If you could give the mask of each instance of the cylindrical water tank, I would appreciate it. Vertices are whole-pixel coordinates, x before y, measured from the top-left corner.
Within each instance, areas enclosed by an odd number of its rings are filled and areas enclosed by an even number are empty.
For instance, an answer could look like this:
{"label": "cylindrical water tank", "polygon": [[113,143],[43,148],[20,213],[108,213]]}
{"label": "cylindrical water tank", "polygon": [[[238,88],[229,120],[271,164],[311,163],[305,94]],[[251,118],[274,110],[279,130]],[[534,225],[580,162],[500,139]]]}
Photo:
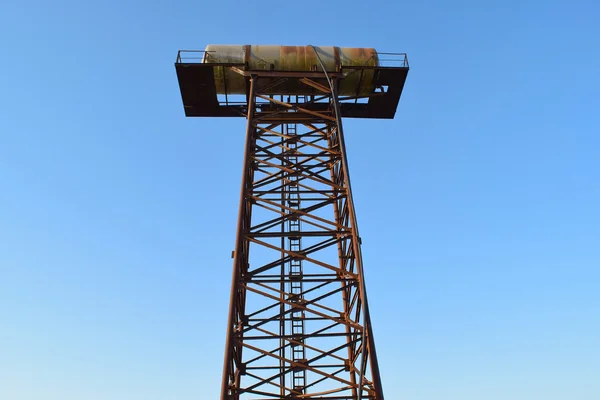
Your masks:
{"label": "cylindrical water tank", "polygon": [[[294,71],[322,71],[321,65],[314,50],[317,50],[320,59],[328,72],[336,72],[340,67],[349,66],[379,66],[378,53],[372,48],[347,48],[327,46],[295,46],[256,45],[207,45],[203,63],[219,63],[246,64],[253,70]],[[340,83],[339,95],[364,95],[374,92],[374,71],[370,69],[349,73]],[[246,86],[244,77],[225,67],[214,69],[215,82],[217,93],[222,94],[246,94]],[[288,94],[311,94],[314,90],[308,86],[293,84],[288,85],[284,84],[277,87],[277,93]]]}

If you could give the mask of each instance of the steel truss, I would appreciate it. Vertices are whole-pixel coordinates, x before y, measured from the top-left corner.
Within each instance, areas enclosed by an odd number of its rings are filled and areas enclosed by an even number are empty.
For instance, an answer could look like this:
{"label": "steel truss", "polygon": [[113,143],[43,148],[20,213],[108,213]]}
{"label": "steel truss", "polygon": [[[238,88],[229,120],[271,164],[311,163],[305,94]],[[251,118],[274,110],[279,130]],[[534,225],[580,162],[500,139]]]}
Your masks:
{"label": "steel truss", "polygon": [[[367,302],[360,249],[360,242],[352,198],[337,92],[338,80],[334,75],[328,86],[321,81],[288,73],[278,77],[272,72],[247,74],[249,90],[247,97],[247,131],[236,243],[222,387],[221,400],[258,399],[383,399],[382,390]],[[319,93],[308,96],[267,94],[286,79],[295,79]]]}

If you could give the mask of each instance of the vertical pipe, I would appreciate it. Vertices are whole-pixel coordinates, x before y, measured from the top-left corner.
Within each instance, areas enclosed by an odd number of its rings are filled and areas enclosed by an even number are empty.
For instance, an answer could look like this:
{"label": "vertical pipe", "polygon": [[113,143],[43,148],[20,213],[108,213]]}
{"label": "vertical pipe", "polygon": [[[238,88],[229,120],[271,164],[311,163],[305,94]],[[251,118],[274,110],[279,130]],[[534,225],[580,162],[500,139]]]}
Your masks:
{"label": "vertical pipe", "polygon": [[[359,286],[360,296],[362,300],[364,322],[363,327],[364,331],[363,336],[363,351],[362,356],[364,361],[365,353],[365,348],[370,358],[370,362],[373,378],[373,382],[378,400],[384,400],[376,352],[373,335],[371,330],[371,324],[367,297],[366,296],[366,287],[362,262],[361,244],[358,241],[360,237],[358,229],[352,194],[347,157],[343,132],[340,107],[338,99],[339,87],[339,79],[332,82],[328,75],[325,67],[315,47],[310,45],[313,49],[328,82],[331,90],[332,101],[334,108],[338,131],[338,137],[345,182],[347,189],[347,198],[354,235],[353,245],[358,272],[360,280]],[[358,400],[362,399],[363,361],[361,365]]]}
{"label": "vertical pipe", "polygon": [[[349,298],[347,289],[348,283],[342,279],[341,285],[344,289],[342,292],[342,297],[345,311],[347,315],[350,315],[349,310],[350,298]],[[344,246],[341,240],[338,244],[338,255],[340,270],[347,270],[347,265],[343,258],[344,254]],[[343,224],[341,216],[340,200],[336,200],[333,204],[334,210],[335,222],[338,224]],[[335,124],[327,124],[327,131],[328,133],[327,138],[330,150],[334,148],[335,144],[332,138],[332,128]],[[350,373],[350,381],[353,386],[352,391],[352,395],[355,399],[358,393],[355,387],[356,383],[356,373],[351,370]],[[347,337],[347,344],[352,341],[352,328],[347,324],[345,328]],[[332,163],[330,171],[331,181],[339,185],[339,183]],[[352,360],[353,354],[354,346],[349,344],[347,351],[348,351],[348,360]],[[339,136],[339,130],[336,126],[337,132]],[[345,171],[341,171],[342,175]]]}
{"label": "vertical pipe", "polygon": [[228,317],[223,372],[221,395],[221,400],[230,400],[231,398],[228,394],[228,384],[230,375],[233,373],[233,357],[234,321],[236,312],[243,311],[237,309],[237,305],[236,296],[241,275],[241,268],[240,261],[244,246],[243,229],[243,221],[247,211],[245,198],[247,194],[249,172],[251,167],[249,154],[252,146],[254,133],[254,124],[253,119],[254,115],[255,101],[254,95],[256,76],[250,77],[250,88],[248,100],[247,126],[243,165],[237,228],[236,235],[236,246],[234,256],[231,291],[230,296],[230,308]]}
{"label": "vertical pipe", "polygon": [[[365,350],[365,344],[370,358],[370,362],[373,378],[374,387],[377,394],[377,400],[384,400],[374,341],[371,325],[366,289],[365,279],[362,262],[361,246],[357,239],[359,239],[359,234],[353,199],[350,180],[348,164],[339,103],[337,95],[339,87],[339,80],[336,79],[331,86],[333,100],[338,129],[338,137],[340,148],[341,157],[348,197],[347,199],[350,213],[350,218],[354,232],[354,238],[353,243],[358,272],[360,279],[359,289],[363,307],[364,327],[363,342],[366,338],[366,342],[363,346],[363,353]],[[362,398],[362,378],[359,384],[361,388],[359,391],[359,400]],[[361,370],[361,379],[363,374]]]}

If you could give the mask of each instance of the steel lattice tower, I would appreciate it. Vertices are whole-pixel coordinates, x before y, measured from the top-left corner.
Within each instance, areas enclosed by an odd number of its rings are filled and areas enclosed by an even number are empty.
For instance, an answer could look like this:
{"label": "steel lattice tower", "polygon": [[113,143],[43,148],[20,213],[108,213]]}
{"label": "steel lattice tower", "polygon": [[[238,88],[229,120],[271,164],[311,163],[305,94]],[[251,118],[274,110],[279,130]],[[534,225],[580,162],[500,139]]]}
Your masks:
{"label": "steel lattice tower", "polygon": [[[242,116],[247,118],[246,139],[234,260],[221,396],[221,400],[258,399],[384,399],[366,293],[358,229],[352,196],[342,124],[342,117],[393,118],[408,71],[408,63],[405,54],[393,54],[399,65],[384,67],[379,57],[382,53],[354,56],[362,62],[346,62],[338,48],[280,47],[280,59],[266,59],[250,46],[240,46],[239,58],[204,52],[179,52],[176,67],[186,116]],[[305,63],[283,68],[287,58],[292,53]],[[202,63],[185,57],[202,54]],[[332,54],[329,64],[323,58]],[[373,49],[349,49],[364,52]]]}

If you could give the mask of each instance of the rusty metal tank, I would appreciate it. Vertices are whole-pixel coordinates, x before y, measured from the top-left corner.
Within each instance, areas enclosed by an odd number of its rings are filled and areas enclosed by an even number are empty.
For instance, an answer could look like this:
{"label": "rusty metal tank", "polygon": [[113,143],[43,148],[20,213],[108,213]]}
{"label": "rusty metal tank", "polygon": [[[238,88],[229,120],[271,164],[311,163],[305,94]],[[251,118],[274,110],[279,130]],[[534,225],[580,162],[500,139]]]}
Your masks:
{"label": "rusty metal tank", "polygon": [[[207,45],[203,59],[203,63],[227,64],[247,64],[253,70],[294,71],[321,71],[322,69],[316,54],[316,50],[327,71],[333,73],[346,66],[379,66],[379,60],[376,50],[372,48],[348,48],[328,46],[296,46],[256,45]],[[374,69],[366,69],[362,71],[353,71],[340,81],[339,95],[364,95],[374,92]],[[220,94],[245,94],[246,86],[244,77],[226,67],[216,67],[214,71],[216,91]],[[279,85],[278,90],[283,94],[312,94],[312,89],[308,87],[290,86]]]}

